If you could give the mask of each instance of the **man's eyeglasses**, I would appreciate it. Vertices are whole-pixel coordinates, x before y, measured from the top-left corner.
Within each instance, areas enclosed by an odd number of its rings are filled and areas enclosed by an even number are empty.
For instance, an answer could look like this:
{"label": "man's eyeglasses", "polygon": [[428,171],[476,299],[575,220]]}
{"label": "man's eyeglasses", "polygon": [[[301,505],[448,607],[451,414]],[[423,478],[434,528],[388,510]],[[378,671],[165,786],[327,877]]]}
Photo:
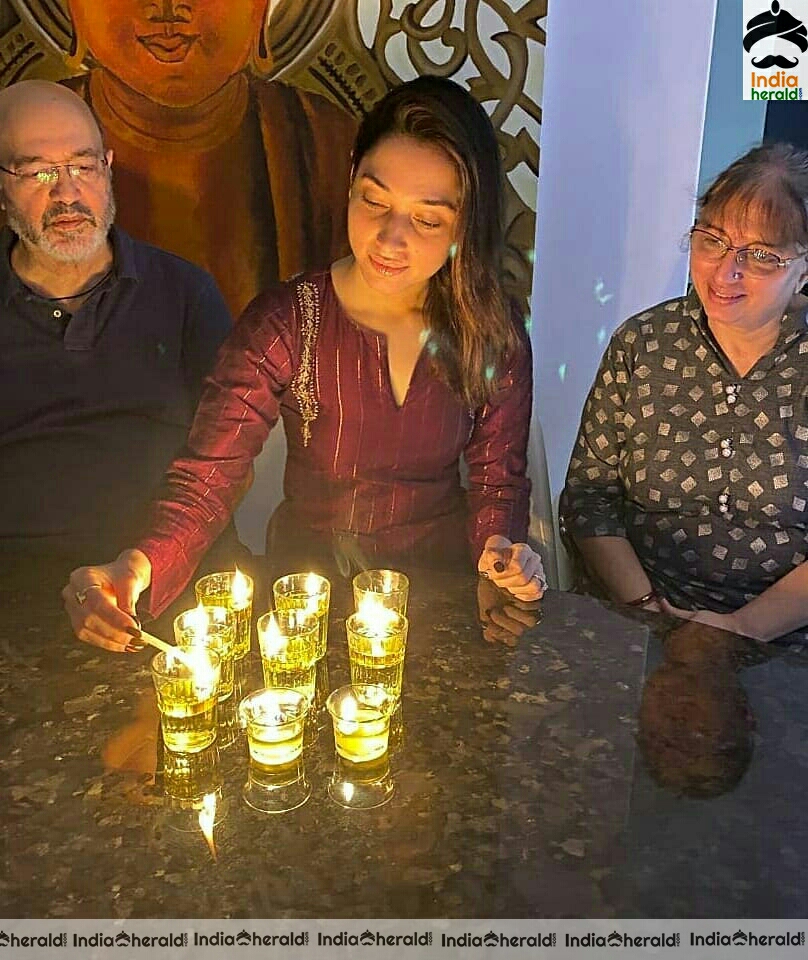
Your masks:
{"label": "man's eyeglasses", "polygon": [[685,239],[685,245],[689,244],[692,255],[707,262],[720,262],[730,251],[734,251],[735,263],[743,267],[749,276],[760,278],[769,276],[792,263],[804,258],[805,254],[784,259],[766,248],[752,246],[736,247],[727,243],[719,236],[701,227],[693,227]]}
{"label": "man's eyeglasses", "polygon": [[69,178],[76,183],[91,183],[99,179],[107,167],[106,158],[88,157],[77,161],[40,167],[25,167],[15,170],[0,165],[0,171],[15,177],[25,184],[47,186],[52,186],[58,182],[61,169],[65,170]]}

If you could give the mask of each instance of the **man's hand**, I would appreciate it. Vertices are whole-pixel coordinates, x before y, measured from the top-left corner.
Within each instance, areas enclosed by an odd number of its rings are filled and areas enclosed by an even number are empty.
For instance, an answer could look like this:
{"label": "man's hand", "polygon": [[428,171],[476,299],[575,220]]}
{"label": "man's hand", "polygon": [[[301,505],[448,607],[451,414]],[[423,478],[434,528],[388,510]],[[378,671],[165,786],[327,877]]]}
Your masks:
{"label": "man's hand", "polygon": [[134,652],[141,647],[136,642],[140,635],[139,623],[135,611],[137,599],[151,582],[151,565],[145,554],[138,550],[125,550],[110,564],[77,568],[71,573],[68,584],[61,590],[64,604],[74,632],[80,640],[115,652]]}
{"label": "man's hand", "polygon": [[486,542],[485,548],[478,562],[478,571],[483,578],[491,580],[496,586],[508,591],[519,600],[532,601],[542,597],[547,587],[541,557],[525,543],[513,543],[503,536],[490,536]]}

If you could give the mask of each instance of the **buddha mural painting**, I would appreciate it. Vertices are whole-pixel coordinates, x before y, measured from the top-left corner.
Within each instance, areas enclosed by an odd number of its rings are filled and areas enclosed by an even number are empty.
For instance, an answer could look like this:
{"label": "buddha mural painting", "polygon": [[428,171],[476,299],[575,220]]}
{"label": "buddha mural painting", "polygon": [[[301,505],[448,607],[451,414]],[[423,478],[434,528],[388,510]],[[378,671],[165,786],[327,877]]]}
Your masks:
{"label": "buddha mural painting", "polygon": [[325,264],[343,251],[350,151],[356,120],[326,98],[264,78],[272,69],[264,34],[268,17],[267,0],[67,0],[74,33],[68,64],[77,72],[84,64],[90,70],[65,82],[82,94],[97,114],[115,158],[113,165],[119,224],[134,235],[190,259],[213,272],[235,316],[262,287],[308,267]]}

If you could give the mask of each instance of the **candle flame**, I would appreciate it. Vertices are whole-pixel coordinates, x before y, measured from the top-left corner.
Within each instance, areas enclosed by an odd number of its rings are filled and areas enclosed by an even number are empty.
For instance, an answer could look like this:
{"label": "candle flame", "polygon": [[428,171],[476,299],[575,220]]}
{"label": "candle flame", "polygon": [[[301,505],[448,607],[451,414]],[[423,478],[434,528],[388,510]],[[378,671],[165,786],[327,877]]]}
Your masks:
{"label": "candle flame", "polygon": [[348,695],[343,698],[339,705],[339,715],[338,724],[340,732],[345,735],[350,735],[356,732],[359,727],[359,725],[356,719],[358,712],[358,704],[356,700],[353,696]]}
{"label": "candle flame", "polygon": [[278,695],[275,691],[267,690],[261,696],[256,698],[255,702],[256,718],[260,723],[272,726],[275,726],[284,722],[285,718],[280,699]]}
{"label": "candle flame", "polygon": [[199,643],[207,638],[208,632],[208,615],[201,601],[197,607],[187,612],[185,616],[185,623],[191,634],[191,639],[193,644]]}
{"label": "candle flame", "polygon": [[305,591],[308,596],[308,601],[305,608],[306,612],[317,616],[319,613],[318,603],[320,594],[322,593],[322,579],[316,574],[312,572],[307,575],[304,584]]}
{"label": "candle flame", "polygon": [[391,625],[395,622],[397,616],[396,612],[386,607],[380,599],[372,594],[366,594],[362,599],[356,612],[359,620],[365,628],[368,634],[374,637],[384,637],[389,633]]}
{"label": "candle flame", "polygon": [[274,619],[269,617],[268,626],[263,636],[263,645],[265,653],[269,656],[275,656],[281,653],[287,645],[288,641],[281,633]]}
{"label": "candle flame", "polygon": [[209,793],[204,796],[201,808],[198,815],[198,821],[209,848],[211,855],[215,862],[217,859],[217,853],[214,840],[214,827],[216,808],[216,793]]}
{"label": "candle flame", "polygon": [[190,672],[192,681],[199,697],[204,700],[216,685],[214,670],[206,647],[192,645],[188,650],[178,651],[177,656]]}
{"label": "candle flame", "polygon": [[234,575],[231,585],[231,597],[233,604],[236,609],[240,609],[246,606],[249,600],[250,593],[248,581],[244,574],[236,566]]}

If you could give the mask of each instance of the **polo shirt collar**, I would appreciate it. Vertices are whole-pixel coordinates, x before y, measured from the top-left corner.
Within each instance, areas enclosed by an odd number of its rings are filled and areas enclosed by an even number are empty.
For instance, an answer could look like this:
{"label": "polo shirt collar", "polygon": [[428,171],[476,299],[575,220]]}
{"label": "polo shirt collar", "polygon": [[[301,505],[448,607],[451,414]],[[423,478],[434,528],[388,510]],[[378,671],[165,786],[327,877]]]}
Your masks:
{"label": "polo shirt collar", "polygon": [[138,275],[135,254],[134,242],[130,236],[116,225],[112,225],[110,236],[113,248],[113,268],[116,279],[130,279],[134,281],[138,281]]}
{"label": "polo shirt collar", "polygon": [[[13,297],[26,292],[26,288],[11,266],[10,255],[17,237],[8,226],[4,226],[0,232],[0,299],[6,307]],[[109,232],[113,250],[113,275],[116,280],[125,279],[137,281],[138,275],[133,241],[131,237],[114,224]]]}

